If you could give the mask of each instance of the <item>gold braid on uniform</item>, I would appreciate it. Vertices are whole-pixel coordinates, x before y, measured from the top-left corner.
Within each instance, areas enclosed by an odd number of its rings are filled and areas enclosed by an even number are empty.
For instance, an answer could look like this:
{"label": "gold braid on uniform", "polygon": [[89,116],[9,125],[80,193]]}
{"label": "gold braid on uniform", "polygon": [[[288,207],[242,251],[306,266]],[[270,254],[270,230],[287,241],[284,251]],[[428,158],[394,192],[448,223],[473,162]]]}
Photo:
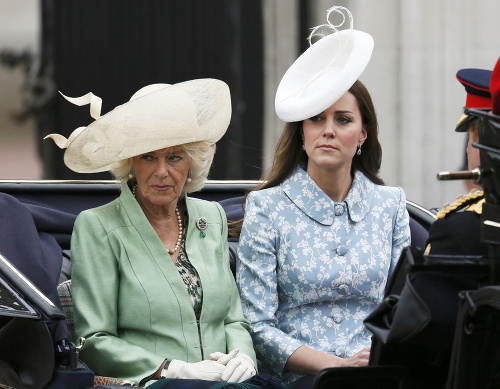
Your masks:
{"label": "gold braid on uniform", "polygon": [[474,189],[467,194],[457,197],[454,201],[443,206],[443,208],[437,213],[436,218],[441,219],[445,218],[448,214],[461,209],[484,198],[484,192],[476,189]]}

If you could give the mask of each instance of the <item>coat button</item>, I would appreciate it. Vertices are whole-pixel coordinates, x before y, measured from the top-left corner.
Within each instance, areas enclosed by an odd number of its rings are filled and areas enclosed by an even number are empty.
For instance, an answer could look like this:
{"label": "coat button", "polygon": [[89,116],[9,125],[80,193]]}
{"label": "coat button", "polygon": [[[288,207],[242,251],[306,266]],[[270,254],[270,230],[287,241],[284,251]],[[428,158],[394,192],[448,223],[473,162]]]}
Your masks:
{"label": "coat button", "polygon": [[350,290],[349,289],[348,285],[344,284],[342,284],[338,286],[338,289],[344,291],[342,292],[346,293]]}
{"label": "coat button", "polygon": [[342,256],[346,255],[348,251],[347,246],[343,245],[341,245],[337,247],[336,251],[338,255]]}
{"label": "coat button", "polygon": [[342,321],[342,317],[340,313],[336,313],[333,315],[333,319],[336,324],[338,324]]}
{"label": "coat button", "polygon": [[337,205],[336,204],[334,208],[335,210],[335,215],[338,216],[342,215],[344,212],[344,207],[342,205],[338,204]]}

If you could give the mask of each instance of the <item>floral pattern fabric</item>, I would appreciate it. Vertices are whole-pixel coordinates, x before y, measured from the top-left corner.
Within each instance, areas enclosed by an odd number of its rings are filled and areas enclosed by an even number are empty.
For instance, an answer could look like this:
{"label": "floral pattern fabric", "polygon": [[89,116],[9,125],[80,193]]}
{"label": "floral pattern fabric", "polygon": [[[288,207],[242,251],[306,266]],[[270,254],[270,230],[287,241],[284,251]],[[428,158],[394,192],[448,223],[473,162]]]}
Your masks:
{"label": "floral pattern fabric", "polygon": [[200,278],[197,271],[188,259],[183,245],[175,265],[178,271],[186,286],[190,299],[192,305],[195,312],[196,319],[199,320],[201,313],[202,304],[203,300],[203,291]]}
{"label": "floral pattern fabric", "polygon": [[279,375],[286,383],[298,379],[299,375],[284,371],[285,364],[290,355],[302,345],[342,357],[350,357],[363,348],[371,345],[371,333],[364,327],[363,320],[382,300],[386,283],[398,260],[403,248],[410,245],[409,215],[406,209],[405,192],[400,188],[375,185],[360,172],[356,172],[351,188],[344,202],[334,202],[322,191],[302,168],[298,169],[279,186],[250,193],[247,198],[245,216],[238,250],[237,279],[245,315],[252,325],[252,335],[261,371]]}

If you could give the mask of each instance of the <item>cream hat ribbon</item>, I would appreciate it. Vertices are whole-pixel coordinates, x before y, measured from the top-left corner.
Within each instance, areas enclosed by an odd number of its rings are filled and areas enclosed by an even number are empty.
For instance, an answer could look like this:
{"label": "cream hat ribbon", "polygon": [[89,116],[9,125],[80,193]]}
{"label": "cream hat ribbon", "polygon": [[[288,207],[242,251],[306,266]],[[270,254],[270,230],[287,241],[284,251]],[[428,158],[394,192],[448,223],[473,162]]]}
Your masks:
{"label": "cream hat ribbon", "polygon": [[[90,116],[96,120],[100,118],[102,105],[102,99],[90,92],[83,96],[74,98],[66,96],[63,93],[59,92],[65,99],[73,104],[78,106],[82,106],[90,104]],[[79,127],[72,132],[68,139],[62,135],[54,133],[48,135],[43,138],[45,139],[49,138],[53,139],[56,144],[59,148],[64,149],[68,147],[72,142],[86,127]]]}

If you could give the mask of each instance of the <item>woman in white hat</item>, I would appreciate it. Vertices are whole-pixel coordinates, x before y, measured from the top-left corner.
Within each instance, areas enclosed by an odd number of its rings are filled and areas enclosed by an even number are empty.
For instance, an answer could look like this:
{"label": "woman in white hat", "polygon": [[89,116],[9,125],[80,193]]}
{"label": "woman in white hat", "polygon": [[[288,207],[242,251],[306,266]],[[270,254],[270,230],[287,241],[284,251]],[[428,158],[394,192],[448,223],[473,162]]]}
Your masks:
{"label": "woman in white hat", "polygon": [[[313,375],[326,367],[368,365],[371,336],[362,321],[382,300],[386,283],[397,262],[404,247],[410,244],[409,216],[406,209],[405,193],[399,188],[385,186],[378,174],[381,162],[381,151],[376,114],[370,95],[358,78],[369,61],[374,43],[369,34],[350,29],[333,33],[312,44],[286,72],[276,93],[276,113],[287,123],[277,146],[273,164],[259,189],[248,194],[240,239],[237,267],[237,281],[246,316],[252,326],[252,335],[258,360],[263,372],[276,374],[286,382],[294,381],[303,375]],[[337,11],[351,16],[343,7],[333,7],[328,14]]]}
{"label": "woman in white hat", "polygon": [[255,355],[247,321],[242,314],[241,303],[229,263],[226,216],[220,204],[190,198],[185,194],[202,189],[215,153],[215,143],[223,136],[229,125],[231,114],[230,92],[226,83],[213,79],[199,79],[171,85],[155,84],[141,89],[125,104],[100,117],[100,99],[92,94],[68,100],[78,105],[90,104],[91,115],[97,120],[87,127],[75,130],[68,139],[56,134],[48,135],[61,147],[66,149],[64,158],[67,166],[76,172],[97,172],[110,170],[122,182],[121,195],[109,204],[82,212],[76,220],[71,243],[72,259],[72,287],[76,336],[87,339],[79,357],[97,374],[134,381],[144,385],[161,378],[186,378],[219,381],[241,381],[255,375]]}

